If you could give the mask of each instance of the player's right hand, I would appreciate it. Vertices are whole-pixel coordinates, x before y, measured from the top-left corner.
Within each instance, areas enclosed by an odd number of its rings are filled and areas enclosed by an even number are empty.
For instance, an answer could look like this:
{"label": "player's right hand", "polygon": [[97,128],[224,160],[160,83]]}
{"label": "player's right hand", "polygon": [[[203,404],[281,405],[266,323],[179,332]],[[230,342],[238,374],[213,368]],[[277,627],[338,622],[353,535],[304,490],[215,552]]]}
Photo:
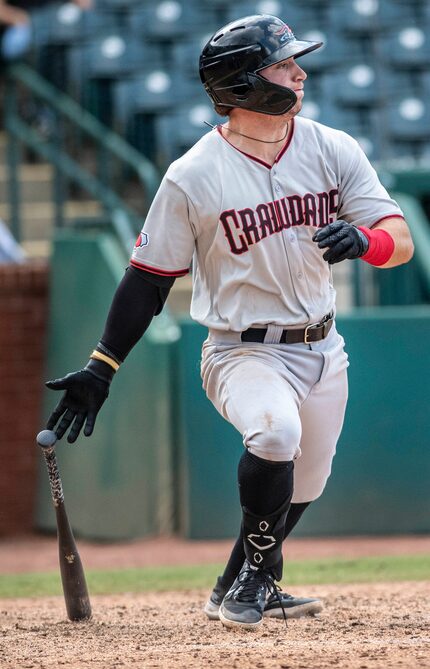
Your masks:
{"label": "player's right hand", "polygon": [[[46,382],[46,386],[51,389],[65,391],[60,401],[51,414],[46,425],[46,429],[54,431],[60,440],[71,425],[67,440],[70,444],[75,442],[85,422],[84,435],[88,437],[92,434],[97,415],[101,407],[108,396],[111,377],[109,370],[105,370],[108,366],[92,359],[85,369],[70,373],[62,378]],[[100,365],[103,365],[102,372],[100,372]]]}

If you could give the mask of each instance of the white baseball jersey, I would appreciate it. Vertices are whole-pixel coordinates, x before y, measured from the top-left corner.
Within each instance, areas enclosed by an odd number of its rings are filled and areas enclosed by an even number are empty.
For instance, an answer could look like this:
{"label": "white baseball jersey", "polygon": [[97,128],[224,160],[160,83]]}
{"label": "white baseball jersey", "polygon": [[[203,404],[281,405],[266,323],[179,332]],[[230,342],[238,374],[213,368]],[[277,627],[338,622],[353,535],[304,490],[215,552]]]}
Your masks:
{"label": "white baseball jersey", "polygon": [[322,259],[323,253],[311,239],[316,230],[339,218],[355,225],[371,227],[386,217],[403,216],[396,202],[387,193],[357,142],[345,133],[297,116],[291,122],[285,143],[272,166],[237,149],[226,140],[219,128],[212,130],[169,167],[155,197],[131,258],[131,265],[165,276],[182,276],[187,274],[193,259],[193,293],[191,307],[191,317],[211,329],[241,331],[253,326],[273,324],[288,327],[297,327],[317,322],[334,308],[335,298],[330,265]]}

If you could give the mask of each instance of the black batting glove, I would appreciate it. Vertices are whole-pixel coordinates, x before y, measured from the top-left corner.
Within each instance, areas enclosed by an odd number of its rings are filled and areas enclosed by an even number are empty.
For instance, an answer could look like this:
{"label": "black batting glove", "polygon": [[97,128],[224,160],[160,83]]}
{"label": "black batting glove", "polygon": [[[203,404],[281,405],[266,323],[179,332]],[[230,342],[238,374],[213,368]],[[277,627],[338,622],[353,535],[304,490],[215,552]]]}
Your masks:
{"label": "black batting glove", "polygon": [[65,391],[60,401],[50,416],[45,428],[52,431],[60,420],[55,430],[57,436],[60,440],[71,425],[67,440],[70,444],[75,442],[85,422],[84,435],[89,437],[92,433],[98,413],[109,393],[109,388],[114,372],[111,366],[102,361],[90,359],[85,368],[68,374],[62,378],[46,382],[46,386],[51,389]]}
{"label": "black batting glove", "polygon": [[317,244],[320,249],[326,248],[328,249],[323,255],[323,259],[330,264],[334,264],[342,261],[346,259],[354,259],[363,256],[367,251],[369,247],[369,243],[367,238],[363,232],[353,225],[342,220],[338,220],[318,230],[312,238]]}

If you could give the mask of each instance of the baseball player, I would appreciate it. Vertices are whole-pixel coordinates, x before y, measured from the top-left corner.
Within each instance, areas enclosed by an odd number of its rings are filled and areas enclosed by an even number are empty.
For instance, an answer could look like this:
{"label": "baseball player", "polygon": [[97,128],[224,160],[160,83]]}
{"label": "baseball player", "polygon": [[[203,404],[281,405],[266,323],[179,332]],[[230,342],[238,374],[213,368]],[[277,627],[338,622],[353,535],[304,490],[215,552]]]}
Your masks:
{"label": "baseball player", "polygon": [[219,578],[205,609],[209,618],[219,618],[225,626],[258,629],[265,615],[290,617],[317,612],[321,607],[319,600],[297,599],[281,592],[277,583],[282,577],[282,543],[311,502],[318,498],[325,487],[344,417],[347,394],[347,360],[343,339],[335,327],[335,294],[330,267],[336,262],[357,259],[385,269],[409,261],[414,247],[401,210],[386,192],[355,140],[344,133],[298,116],[302,103],[306,75],[296,59],[320,47],[321,43],[299,41],[285,22],[268,14],[239,19],[218,31],[205,46],[200,58],[200,76],[217,112],[225,116],[227,121],[211,130],[167,170],[135,246],[129,266],[115,294],[103,335],[85,368],[46,385],[65,393],[46,424],[60,439],[69,428],[68,441],[74,442],[85,422],[84,435],[91,435],[98,412],[108,394],[110,382],[129,352],[161,309],[175,278],[187,274],[193,260],[193,288],[191,316],[209,329],[202,351],[201,374],[207,396],[222,416],[239,430],[245,447],[237,468],[242,518],[241,531],[223,575]]}

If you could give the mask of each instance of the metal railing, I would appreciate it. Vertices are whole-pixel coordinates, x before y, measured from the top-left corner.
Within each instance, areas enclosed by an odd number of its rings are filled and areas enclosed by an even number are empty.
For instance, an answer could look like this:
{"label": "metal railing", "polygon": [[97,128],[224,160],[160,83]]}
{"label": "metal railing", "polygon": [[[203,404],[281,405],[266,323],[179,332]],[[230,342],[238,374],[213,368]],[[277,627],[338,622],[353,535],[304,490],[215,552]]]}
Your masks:
{"label": "metal railing", "polygon": [[[60,227],[65,224],[64,210],[67,199],[65,184],[66,180],[76,185],[102,205],[104,215],[122,242],[130,248],[130,241],[143,224],[144,216],[136,211],[125,202],[111,185],[112,175],[111,165],[114,160],[127,170],[135,175],[144,192],[145,202],[149,205],[159,185],[160,177],[154,165],[118,135],[107,128],[72,99],[45,80],[26,64],[19,63],[9,66],[7,70],[5,94],[5,123],[8,139],[7,155],[9,168],[9,187],[10,227],[16,239],[21,241],[21,232],[19,167],[21,160],[21,144],[31,149],[34,153],[54,166],[53,192],[55,209],[55,226]],[[55,114],[55,130],[50,137],[42,137],[19,112],[18,87],[48,106]],[[84,135],[93,142],[96,156],[96,173],[94,174],[71,155],[64,140],[66,121],[70,123],[76,135]]]}

